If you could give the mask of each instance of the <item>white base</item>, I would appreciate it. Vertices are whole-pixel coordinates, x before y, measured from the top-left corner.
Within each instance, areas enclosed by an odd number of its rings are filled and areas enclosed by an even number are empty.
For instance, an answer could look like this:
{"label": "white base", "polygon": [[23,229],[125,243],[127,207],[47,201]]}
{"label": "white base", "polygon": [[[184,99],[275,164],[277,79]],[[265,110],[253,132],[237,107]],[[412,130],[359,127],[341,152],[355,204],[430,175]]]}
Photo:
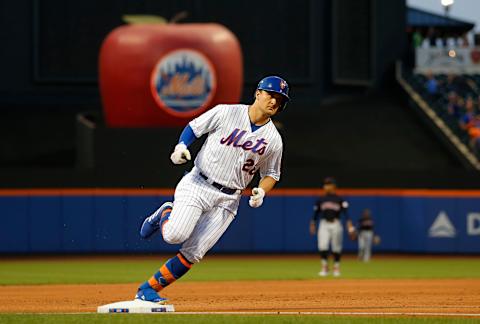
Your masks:
{"label": "white base", "polygon": [[147,301],[143,301],[135,299],[131,301],[125,301],[108,304],[97,307],[97,313],[151,313],[149,314],[156,313],[174,312],[174,305],[164,305],[152,302]]}

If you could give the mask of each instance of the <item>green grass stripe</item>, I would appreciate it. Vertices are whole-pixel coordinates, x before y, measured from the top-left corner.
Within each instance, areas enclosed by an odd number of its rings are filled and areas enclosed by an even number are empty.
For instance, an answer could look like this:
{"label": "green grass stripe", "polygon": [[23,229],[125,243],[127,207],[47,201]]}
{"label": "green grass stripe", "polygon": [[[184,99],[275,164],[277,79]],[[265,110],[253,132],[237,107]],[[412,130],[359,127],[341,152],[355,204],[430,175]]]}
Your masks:
{"label": "green grass stripe", "polygon": [[90,323],[88,324],[103,323],[127,324],[134,323],[203,323],[207,324],[228,323],[309,323],[357,324],[364,323],[382,324],[399,323],[403,324],[418,323],[478,323],[479,319],[447,318],[429,318],[409,317],[405,318],[393,317],[367,317],[361,316],[355,317],[333,316],[301,315],[171,315],[159,314],[153,315],[131,314],[68,314],[34,315],[0,314],[0,323],[4,323],[27,324],[32,323],[41,324],[46,323],[53,324],[57,323],[65,324]]}
{"label": "green grass stripe", "polygon": [[[124,261],[119,259],[102,261],[97,258],[93,260],[30,260],[26,261],[10,260],[0,261],[0,285],[43,284],[132,283],[142,281],[151,276],[164,262],[164,258],[148,260],[141,258],[126,257]],[[181,281],[215,281],[238,280],[301,280],[316,279],[320,266],[319,257],[313,256],[309,258],[281,257],[264,259],[243,257],[230,259],[211,257],[194,266]],[[439,278],[480,278],[480,258],[429,258],[423,259],[406,257],[392,259],[380,258],[369,263],[363,263],[351,258],[342,261],[342,278],[361,279],[367,279],[371,278],[382,279],[402,278],[406,279]],[[335,280],[329,277],[325,280]]]}

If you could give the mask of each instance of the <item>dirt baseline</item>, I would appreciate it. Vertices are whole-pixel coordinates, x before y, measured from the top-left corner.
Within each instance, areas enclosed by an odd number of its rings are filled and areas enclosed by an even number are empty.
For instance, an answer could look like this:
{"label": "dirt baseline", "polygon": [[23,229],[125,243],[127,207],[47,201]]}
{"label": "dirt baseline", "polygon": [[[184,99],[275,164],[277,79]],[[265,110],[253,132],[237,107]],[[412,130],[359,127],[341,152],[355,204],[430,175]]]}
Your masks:
{"label": "dirt baseline", "polygon": [[[178,312],[213,312],[217,311],[256,312],[264,311],[287,312],[359,312],[400,313],[413,312],[423,313],[470,314],[480,314],[480,279],[430,280],[397,279],[393,280],[354,280],[350,279],[322,280],[203,282],[178,282],[167,288],[162,295],[168,298]],[[103,284],[101,285],[47,285],[25,286],[0,286],[0,312],[27,313],[42,312],[40,313],[96,312],[97,306],[114,302],[132,299],[138,284]]]}

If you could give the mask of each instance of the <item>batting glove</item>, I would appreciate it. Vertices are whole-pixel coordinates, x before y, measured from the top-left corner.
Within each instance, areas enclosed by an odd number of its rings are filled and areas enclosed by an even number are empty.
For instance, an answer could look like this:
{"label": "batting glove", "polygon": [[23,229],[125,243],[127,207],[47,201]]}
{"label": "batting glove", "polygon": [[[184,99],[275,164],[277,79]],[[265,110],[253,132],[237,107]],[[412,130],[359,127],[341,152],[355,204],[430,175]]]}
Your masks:
{"label": "batting glove", "polygon": [[263,199],[265,196],[265,191],[261,188],[255,188],[253,189],[252,190],[252,196],[251,196],[249,201],[249,205],[254,208],[260,207],[263,203]]}
{"label": "batting glove", "polygon": [[185,144],[181,143],[180,143],[175,146],[174,152],[171,155],[170,160],[175,164],[181,164],[185,163],[190,160],[191,160],[191,155]]}

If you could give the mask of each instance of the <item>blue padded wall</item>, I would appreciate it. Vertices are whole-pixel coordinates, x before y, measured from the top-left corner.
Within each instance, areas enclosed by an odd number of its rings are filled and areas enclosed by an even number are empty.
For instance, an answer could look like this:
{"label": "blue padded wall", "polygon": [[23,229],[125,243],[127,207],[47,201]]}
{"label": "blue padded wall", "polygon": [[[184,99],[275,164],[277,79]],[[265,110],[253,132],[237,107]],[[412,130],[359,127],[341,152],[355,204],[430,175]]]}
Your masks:
{"label": "blue padded wall", "polygon": [[[180,246],[167,244],[157,235],[148,240],[142,240],[137,232],[144,218],[153,212],[166,200],[171,200],[171,196],[153,195],[132,195],[124,194],[98,195],[92,194],[72,195],[0,195],[0,253],[144,253],[175,252]],[[363,208],[370,208],[375,219],[376,231],[382,238],[382,242],[375,250],[386,252],[441,253],[480,253],[480,197],[470,197],[370,195],[357,194],[343,197],[350,203],[349,217],[356,223]],[[312,207],[317,197],[310,195],[277,195],[266,198],[262,207],[255,209],[249,207],[247,196],[242,197],[237,216],[211,252],[243,252],[250,253],[261,252],[288,253],[316,251],[316,237],[309,234],[309,223],[313,213]],[[430,228],[441,215],[445,215],[453,228],[453,235],[432,235]],[[356,251],[356,243],[344,238],[345,251]]]}

